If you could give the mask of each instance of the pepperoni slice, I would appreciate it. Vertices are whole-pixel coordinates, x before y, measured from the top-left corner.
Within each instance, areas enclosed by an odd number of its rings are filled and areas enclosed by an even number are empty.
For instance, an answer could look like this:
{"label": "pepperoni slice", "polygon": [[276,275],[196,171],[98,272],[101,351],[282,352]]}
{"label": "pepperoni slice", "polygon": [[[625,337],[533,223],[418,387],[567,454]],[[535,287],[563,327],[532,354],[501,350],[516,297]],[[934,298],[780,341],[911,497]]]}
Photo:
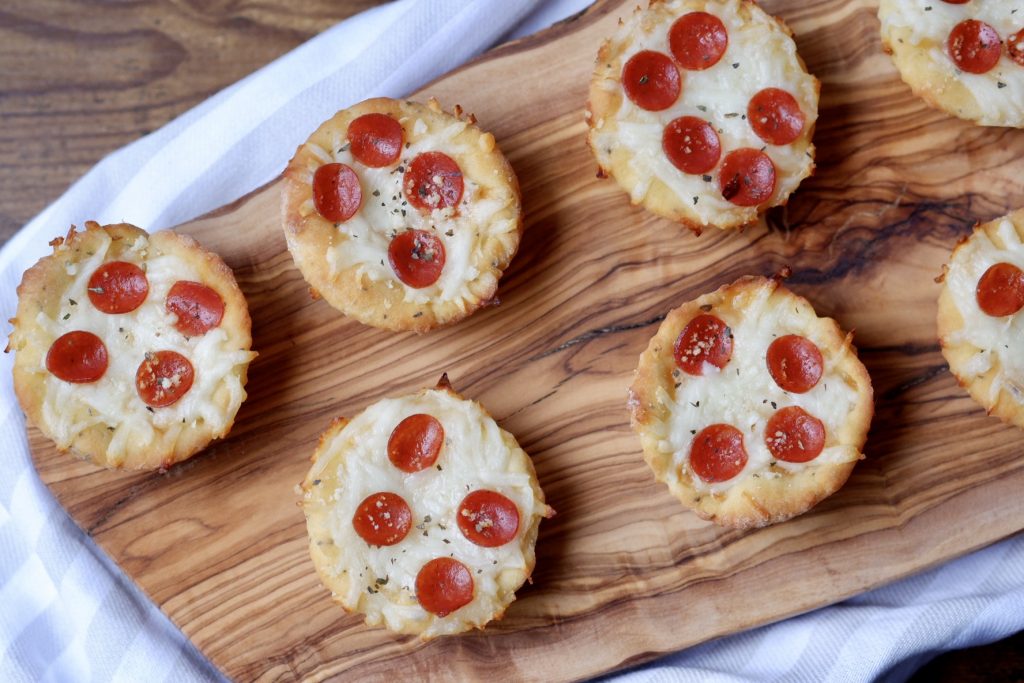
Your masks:
{"label": "pepperoni slice", "polygon": [[136,386],[138,395],[149,407],[158,408],[170,406],[182,398],[192,386],[194,378],[193,366],[187,358],[176,352],[168,350],[153,352],[146,352],[144,361],[139,365],[136,375]]}
{"label": "pepperoni slice", "polygon": [[444,441],[445,433],[442,424],[433,416],[426,414],[414,414],[403,419],[392,431],[387,447],[389,459],[394,466],[407,473],[414,473],[434,465]]}
{"label": "pepperoni slice", "polygon": [[681,77],[677,67],[668,56],[662,53],[648,50],[639,52],[629,59],[623,67],[621,79],[624,90],[629,99],[640,108],[650,111],[658,111],[666,109],[676,102],[681,90]]}
{"label": "pepperoni slice", "polygon": [[694,438],[690,452],[690,467],[704,481],[710,483],[726,481],[738,475],[746,465],[748,458],[743,442],[743,435],[738,429],[726,424],[713,424],[701,430]]}
{"label": "pepperoni slice", "polygon": [[410,204],[423,211],[457,207],[463,195],[464,187],[463,174],[457,162],[443,152],[423,152],[413,159],[403,178],[404,191]]}
{"label": "pepperoni slice", "polygon": [[823,372],[823,357],[817,346],[807,338],[797,335],[785,335],[772,342],[767,351],[766,360],[769,372],[779,387],[788,392],[797,393],[805,393],[818,384]]}
{"label": "pepperoni slice", "polygon": [[709,123],[697,117],[685,116],[672,120],[664,130],[662,141],[663,150],[671,163],[685,173],[692,174],[703,174],[713,169],[717,164],[721,154],[721,145],[717,133]]}
{"label": "pepperoni slice", "polygon": [[484,547],[497,547],[508,543],[514,539],[519,527],[519,512],[515,503],[504,495],[490,490],[475,490],[464,498],[458,507],[457,519],[458,525],[464,536],[474,544]]}
{"label": "pepperoni slice", "polygon": [[1000,36],[992,26],[979,20],[970,19],[962,22],[953,28],[948,39],[947,48],[950,57],[957,67],[966,72],[977,74],[986,73],[996,66],[1001,55],[1002,47]]}
{"label": "pepperoni slice", "polygon": [[704,364],[708,363],[720,369],[728,363],[731,357],[733,346],[733,336],[730,328],[718,317],[707,314],[701,314],[692,319],[685,327],[677,339],[674,348],[674,356],[677,366],[690,375],[699,376],[704,373]]}
{"label": "pepperoni slice", "polygon": [[747,118],[754,132],[767,143],[775,145],[787,145],[798,139],[804,128],[805,118],[797,100],[787,91],[776,88],[766,88],[755,94],[748,104]]}
{"label": "pepperoni slice", "polygon": [[390,116],[380,113],[369,113],[356,118],[349,124],[347,135],[353,157],[369,167],[383,167],[393,164],[399,160],[404,137],[404,131],[400,123]]}
{"label": "pepperoni slice", "polygon": [[333,222],[343,222],[348,220],[358,212],[362,202],[362,190],[358,177],[351,167],[340,163],[330,163],[319,167],[314,174],[313,185],[313,199],[316,210],[326,219]]}
{"label": "pepperoni slice", "polygon": [[822,452],[825,442],[825,428],[821,421],[798,406],[789,406],[779,410],[769,419],[765,429],[766,445],[774,457],[787,462],[800,463],[807,462],[815,458]]}
{"label": "pepperoni slice", "polygon": [[720,184],[723,198],[739,206],[756,206],[770,199],[775,190],[776,176],[774,164],[766,154],[751,148],[744,148],[733,151],[726,156],[720,171]]}
{"label": "pepperoni slice", "polygon": [[418,289],[430,286],[438,280],[444,267],[446,256],[444,246],[440,239],[430,231],[410,229],[396,236],[391,242],[388,248],[388,256],[391,267],[402,282],[410,287]]}
{"label": "pepperoni slice", "polygon": [[57,378],[70,383],[89,383],[97,381],[103,376],[108,366],[108,355],[106,347],[100,338],[92,333],[84,331],[72,331],[63,335],[53,342],[46,356],[46,369]]}
{"label": "pepperoni slice", "polygon": [[122,261],[114,261],[102,264],[91,276],[88,285],[88,296],[93,305],[102,312],[110,314],[128,313],[136,309],[145,301],[149,290],[148,281],[143,270],[135,264]]}
{"label": "pepperoni slice", "polygon": [[728,45],[728,33],[722,21],[716,16],[703,12],[693,12],[680,17],[669,30],[669,43],[671,52],[683,67],[690,70],[704,70],[716,64],[724,54]]}
{"label": "pepperoni slice", "polygon": [[430,561],[421,568],[416,579],[416,596],[421,606],[426,610],[440,617],[444,617],[471,602],[473,598],[474,584],[470,571],[464,564],[452,558],[442,557]]}
{"label": "pepperoni slice", "polygon": [[353,527],[358,535],[370,545],[381,546],[395,545],[406,537],[412,526],[412,512],[405,500],[400,495],[390,492],[378,492],[365,498],[358,506],[352,520]]}
{"label": "pepperoni slice", "polygon": [[201,336],[221,323],[225,309],[224,301],[215,290],[198,282],[186,281],[177,281],[168,292],[165,304],[167,311],[177,316],[177,320],[174,325],[177,330],[189,337]]}
{"label": "pepperoni slice", "polygon": [[1007,41],[1007,48],[1009,56],[1017,65],[1024,66],[1024,29],[1010,35]]}
{"label": "pepperoni slice", "polygon": [[1024,305],[1024,272],[1018,267],[1008,263],[999,263],[990,267],[979,280],[976,290],[976,297],[979,307],[987,314],[994,317],[1008,316],[1017,313]]}

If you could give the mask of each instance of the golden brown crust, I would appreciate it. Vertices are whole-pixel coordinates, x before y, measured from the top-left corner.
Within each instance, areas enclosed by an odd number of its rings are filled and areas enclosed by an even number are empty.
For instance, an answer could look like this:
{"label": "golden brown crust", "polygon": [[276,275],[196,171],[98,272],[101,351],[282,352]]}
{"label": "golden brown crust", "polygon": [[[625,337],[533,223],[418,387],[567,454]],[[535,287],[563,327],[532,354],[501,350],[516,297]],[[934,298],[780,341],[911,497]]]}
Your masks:
{"label": "golden brown crust", "polygon": [[[436,623],[458,617],[459,610],[445,618],[429,616],[426,620],[388,618],[378,613],[368,603],[367,593],[359,589],[354,602],[349,598],[353,573],[338,569],[345,567],[345,558],[330,530],[329,516],[335,506],[336,497],[327,494],[343,486],[338,477],[339,465],[350,455],[347,450],[328,452],[351,421],[338,417],[321,437],[313,457],[313,466],[300,486],[303,493],[302,507],[306,516],[310,543],[310,553],[319,578],[331,592],[333,600],[349,612],[364,614],[367,625],[383,625],[393,632],[419,635],[424,641],[439,635],[449,635],[483,627],[489,622],[500,619],[515,597],[515,592],[530,578],[536,562],[535,549],[541,517],[551,517],[555,512],[544,503],[544,495],[539,485],[532,460],[522,450],[511,434],[498,427],[503,446],[518,457],[513,458],[506,472],[527,474],[534,499],[543,510],[541,514],[522,512],[530,518],[530,525],[518,540],[524,559],[524,566],[504,568],[497,576],[492,610],[482,619],[464,620],[455,628],[437,629]],[[423,396],[433,391],[445,392],[456,400],[473,404],[480,409],[485,419],[494,420],[479,403],[469,401],[456,392],[444,376],[435,389],[423,389],[412,398]],[[390,594],[390,599],[409,607],[418,605],[414,596],[399,592]],[[480,600],[479,587],[473,604]],[[325,456],[334,460],[320,462]]]}
{"label": "golden brown crust", "polygon": [[[963,333],[969,329],[979,330],[989,321],[969,292],[959,302],[952,289],[964,276],[963,269],[973,266],[974,250],[979,239],[990,240],[996,249],[1008,247],[999,228],[1008,222],[1018,242],[1024,241],[1024,210],[1018,210],[1005,217],[975,226],[971,236],[959,240],[951,255],[949,265],[944,267],[941,290],[938,302],[937,325],[941,351],[958,383],[967,390],[971,397],[989,413],[1010,424],[1024,429],[1024,397],[1014,394],[1015,384],[1001,358],[1001,352],[1014,353],[1013,344],[1019,338],[1015,329],[1008,326],[1004,328],[1006,337],[1003,349],[993,348],[977,339],[970,339]],[[981,317],[973,319],[972,325],[968,325],[962,310],[963,306],[971,306],[968,315]],[[975,366],[980,355],[987,361],[983,367]],[[969,283],[976,283],[976,278],[971,277]]]}
{"label": "golden brown crust", "polygon": [[[882,0],[879,7],[879,17],[882,26],[881,37],[883,50],[890,55],[902,79],[911,89],[913,93],[931,107],[958,118],[986,126],[1014,127],[1019,128],[1024,127],[1024,112],[1019,111],[1013,112],[994,106],[992,102],[979,99],[963,81],[962,74],[946,56],[945,44],[928,39],[916,43],[911,28],[892,24],[889,17],[898,12],[897,5],[907,0]],[[941,62],[934,58],[936,54],[942,55]]]}
{"label": "golden brown crust", "polygon": [[[632,425],[641,437],[644,456],[659,481],[666,483],[678,500],[704,518],[722,526],[745,528],[765,526],[802,514],[843,485],[861,454],[873,412],[872,391],[869,377],[852,344],[852,335],[845,334],[833,319],[817,317],[808,301],[784,288],[777,279],[746,277],[671,310],[642,355],[628,396]],[[743,472],[735,482],[717,491],[694,481],[693,474],[677,465],[676,453],[664,446],[669,437],[678,387],[690,377],[677,369],[673,354],[674,344],[688,321],[709,310],[734,327],[750,314],[748,306],[766,296],[763,312],[775,307],[799,310],[800,328],[790,327],[781,334],[798,333],[816,342],[825,360],[826,372],[823,382],[843,382],[857,397],[853,407],[839,430],[829,430],[825,447],[839,446],[850,449],[855,456],[840,462],[812,462],[803,467],[787,469],[773,462],[761,472]],[[728,364],[723,372],[733,370]]]}
{"label": "golden brown crust", "polygon": [[[629,196],[633,204],[639,204],[651,212],[680,224],[698,235],[707,227],[726,229],[741,228],[757,221],[763,210],[786,204],[791,191],[779,193],[776,199],[755,207],[743,207],[728,203],[709,217],[703,217],[696,207],[691,193],[679,193],[656,175],[646,179],[632,162],[634,155],[624,143],[602,148],[601,139],[617,139],[619,128],[616,117],[624,102],[622,87],[618,86],[625,57],[630,50],[635,31],[625,39],[619,36],[607,39],[599,49],[594,73],[591,80],[585,116],[588,127],[588,143],[598,162],[598,177],[612,177]],[[648,9],[636,7],[632,21],[638,21],[644,26],[663,24],[665,30],[681,13],[680,8],[672,9],[668,0],[650,0]],[[815,166],[813,160],[815,149],[812,143],[816,120],[814,116],[793,146],[811,161],[795,178],[794,189],[799,182],[813,174]],[[687,11],[705,11],[713,4],[719,13],[727,9],[715,0],[687,0],[680,5]],[[738,16],[745,22],[749,22],[754,14],[763,15],[763,11],[751,0],[741,0],[738,4]],[[781,18],[771,17],[785,36],[792,38],[792,31]],[[804,60],[794,52],[799,71],[808,76]],[[815,106],[820,92],[820,81],[810,75],[813,81]],[[731,150],[722,148],[722,159]],[[708,175],[717,179],[717,168]],[[639,197],[638,188],[646,188]],[[619,87],[608,87],[613,82]]]}
{"label": "golden brown crust", "polygon": [[[216,290],[225,303],[225,312],[220,327],[228,334],[226,344],[233,349],[244,350],[251,360],[251,323],[246,302],[229,267],[215,254],[205,250],[190,236],[164,231],[150,236],[144,231],[127,223],[102,226],[88,221],[85,231],[77,232],[73,226],[66,237],[53,240],[54,253],[42,259],[26,272],[18,289],[19,302],[8,347],[16,353],[13,372],[15,392],[26,415],[62,451],[69,451],[100,466],[118,469],[165,469],[199,451],[213,439],[224,437],[230,430],[237,407],[230,391],[223,387],[213,393],[212,402],[225,414],[226,426],[218,429],[206,421],[171,430],[156,427],[148,441],[136,436],[123,443],[116,431],[122,428],[114,414],[101,421],[85,419],[88,406],[71,401],[55,410],[46,409],[49,383],[62,383],[45,370],[45,357],[56,336],[42,320],[56,321],[67,304],[67,292],[73,281],[75,269],[111,241],[104,261],[139,258],[126,256],[139,239],[146,241],[145,249],[149,255],[172,255],[189,265],[199,275],[202,282]],[[235,367],[231,373],[245,386],[248,365],[248,360]],[[67,433],[68,422],[75,424],[84,422],[92,423],[73,433]],[[60,335],[73,329],[74,318],[64,328],[57,326]],[[122,379],[134,393],[133,376]],[[89,306],[89,301],[84,300],[76,305]]]}
{"label": "golden brown crust", "polygon": [[[495,297],[500,277],[516,253],[523,229],[518,179],[491,134],[476,127],[474,116],[465,114],[456,105],[454,115],[445,113],[434,99],[427,104],[376,97],[345,109],[320,126],[298,150],[286,169],[282,201],[283,223],[289,250],[312,291],[336,309],[368,325],[388,330],[421,332],[460,321]],[[442,296],[436,292],[428,298],[418,296],[395,277],[382,250],[379,269],[369,274],[355,264],[333,269],[328,255],[341,253],[352,238],[313,209],[311,179],[317,167],[337,158],[337,151],[345,145],[349,122],[366,113],[386,113],[402,122],[407,142],[414,143],[461,121],[467,125],[451,141],[454,148],[443,150],[458,163],[467,181],[479,189],[473,201],[498,200],[502,206],[485,225],[462,224],[464,230],[474,230],[481,236],[473,239],[471,262],[477,271],[455,294]],[[364,181],[363,212],[374,197]],[[398,167],[411,161],[404,151]],[[357,174],[367,169],[355,163]],[[375,225],[384,235],[388,228]]]}

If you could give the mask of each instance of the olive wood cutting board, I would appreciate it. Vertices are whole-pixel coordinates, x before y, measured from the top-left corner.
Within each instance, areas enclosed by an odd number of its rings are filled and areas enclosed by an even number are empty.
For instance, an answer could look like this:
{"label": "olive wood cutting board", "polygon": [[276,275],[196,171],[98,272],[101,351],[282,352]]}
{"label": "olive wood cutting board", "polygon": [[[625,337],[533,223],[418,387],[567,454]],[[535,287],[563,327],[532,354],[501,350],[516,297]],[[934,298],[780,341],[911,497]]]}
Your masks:
{"label": "olive wood cutting board", "polygon": [[[632,206],[611,180],[600,180],[584,140],[583,106],[597,47],[635,3],[610,0],[533,38],[499,48],[417,93],[475,112],[482,126],[493,131],[521,180],[527,225],[522,247],[500,286],[501,305],[481,311],[457,326],[420,336],[379,331],[345,319],[309,292],[286,251],[279,221],[279,181],[180,228],[231,264],[251,307],[258,358],[250,368],[249,394],[230,437],[164,475],[106,472],[57,453],[34,429],[29,434],[40,477],[79,524],[226,675],[241,680],[437,678],[554,681],[584,678],[840,600],[1004,538],[1024,527],[1024,469],[1020,432],[989,417],[958,387],[937,349],[935,279],[955,242],[971,225],[1024,205],[1024,131],[978,128],[929,109],[904,87],[880,46],[874,3],[863,0],[764,0],[761,5],[790,23],[808,68],[824,82],[817,132],[818,171],[784,207],[743,232],[708,231],[700,238]],[[371,402],[433,385],[444,370],[461,393],[481,401],[532,456],[556,518],[542,522],[534,584],[525,586],[503,620],[480,632],[425,643],[364,625],[335,606],[313,572],[295,486],[303,477],[319,435],[337,415],[353,415]],[[745,274],[772,274],[789,265],[791,288],[850,330],[874,381],[877,407],[865,454],[845,488],[803,517],[766,529],[742,532],[717,528],[684,509],[649,472],[628,421],[625,396],[639,355],[669,308]]]}

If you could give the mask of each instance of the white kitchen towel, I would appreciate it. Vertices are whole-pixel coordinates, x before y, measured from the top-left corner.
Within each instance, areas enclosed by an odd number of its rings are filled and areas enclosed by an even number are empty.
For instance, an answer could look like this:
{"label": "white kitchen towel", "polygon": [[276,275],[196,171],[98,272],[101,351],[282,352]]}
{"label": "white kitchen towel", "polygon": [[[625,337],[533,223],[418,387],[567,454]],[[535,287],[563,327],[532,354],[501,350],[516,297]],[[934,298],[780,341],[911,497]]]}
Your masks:
{"label": "white kitchen towel", "polygon": [[[0,319],[14,315],[16,287],[23,271],[48,250],[46,242],[73,223],[128,221],[154,230],[174,225],[222,205],[275,177],[307,134],[339,108],[373,95],[403,96],[505,38],[522,36],[582,9],[588,0],[397,0],[341,23],[142,139],[104,159],[13,238],[0,252]],[[214,681],[220,676],[177,630],[70,520],[39,481],[28,456],[23,417],[14,398],[10,378],[11,357],[0,356],[0,596],[0,681]],[[1017,537],[958,561],[832,607],[675,654],[621,677],[628,681],[737,680],[867,680],[877,676],[900,681],[936,651],[994,640],[1024,628],[1024,537]]]}

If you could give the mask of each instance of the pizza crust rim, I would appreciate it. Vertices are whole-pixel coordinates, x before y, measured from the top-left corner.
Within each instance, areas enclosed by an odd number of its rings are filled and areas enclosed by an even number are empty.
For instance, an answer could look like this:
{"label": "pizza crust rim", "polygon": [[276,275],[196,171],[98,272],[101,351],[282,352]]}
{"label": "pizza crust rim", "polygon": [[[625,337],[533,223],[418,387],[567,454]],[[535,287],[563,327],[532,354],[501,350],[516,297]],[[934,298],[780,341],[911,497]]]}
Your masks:
{"label": "pizza crust rim", "polygon": [[[297,150],[284,172],[281,206],[283,227],[289,252],[315,298],[321,297],[336,310],[367,325],[391,331],[411,331],[420,333],[459,322],[480,308],[494,301],[500,279],[517,252],[524,229],[521,194],[517,177],[492,135],[477,127],[475,117],[463,113],[458,105],[450,115],[433,99],[424,103],[380,97],[366,100],[340,111],[319,126]],[[312,185],[303,177],[325,162],[311,151],[311,145],[347,130],[350,120],[367,113],[384,113],[395,117],[420,117],[427,125],[428,133],[457,121],[465,121],[470,125],[455,138],[468,143],[473,152],[456,159],[465,174],[486,189],[508,189],[511,201],[493,217],[492,222],[511,218],[516,228],[500,235],[489,235],[480,246],[480,254],[473,264],[479,272],[469,284],[471,297],[440,302],[435,299],[421,304],[404,301],[405,286],[395,278],[374,281],[358,275],[358,266],[348,267],[333,275],[324,255],[329,247],[342,241],[334,225],[314,211],[304,217],[299,208],[312,199]]]}
{"label": "pizza crust rim", "polygon": [[[85,251],[104,233],[115,240],[109,251],[114,261],[131,240],[146,236],[151,248],[173,253],[194,267],[205,284],[215,289],[225,302],[225,311],[220,327],[228,332],[230,346],[251,351],[251,320],[246,301],[231,270],[217,254],[204,248],[192,237],[167,230],[150,234],[138,227],[126,223],[103,225],[89,221],[82,232],[72,227],[66,237],[53,240],[53,253],[42,258],[25,272],[17,290],[18,305],[7,349],[14,351],[13,380],[15,393],[29,421],[53,442],[59,452],[68,452],[78,458],[108,469],[145,470],[164,470],[195,455],[212,441],[230,434],[237,412],[229,416],[224,430],[214,430],[204,422],[201,426],[188,426],[174,443],[136,443],[122,459],[112,460],[107,453],[112,434],[105,426],[98,424],[88,427],[65,444],[55,441],[53,427],[44,417],[43,405],[48,374],[36,371],[53,341],[35,320],[37,314],[58,306],[71,278],[66,274],[65,265],[77,262],[76,255]],[[231,373],[239,378],[242,388],[241,404],[245,402],[249,363],[257,355],[253,351],[249,360]],[[227,396],[219,392],[215,399],[218,409],[224,414],[231,412]]]}
{"label": "pizza crust rim", "polygon": [[663,453],[658,447],[659,437],[652,433],[652,427],[669,419],[670,409],[655,398],[659,390],[671,392],[674,388],[674,359],[671,351],[680,332],[691,319],[702,313],[701,307],[710,305],[719,310],[728,309],[730,300],[746,291],[769,287],[773,294],[785,298],[787,305],[799,302],[814,320],[815,341],[824,356],[832,362],[832,371],[841,373],[856,385],[858,402],[837,437],[838,442],[853,445],[863,460],[863,448],[873,414],[873,392],[870,378],[852,343],[852,334],[845,334],[834,319],[818,317],[809,301],[785,288],[774,278],[747,276],[683,304],[670,311],[641,356],[629,394],[631,425],[640,437],[644,458],[656,476],[681,503],[702,518],[722,526],[740,529],[757,528],[781,522],[804,513],[841,488],[853,470],[857,461],[811,465],[796,473],[774,468],[783,475],[777,478],[747,477],[722,494],[699,492],[692,484],[691,476],[680,477],[672,461],[673,453]]}

